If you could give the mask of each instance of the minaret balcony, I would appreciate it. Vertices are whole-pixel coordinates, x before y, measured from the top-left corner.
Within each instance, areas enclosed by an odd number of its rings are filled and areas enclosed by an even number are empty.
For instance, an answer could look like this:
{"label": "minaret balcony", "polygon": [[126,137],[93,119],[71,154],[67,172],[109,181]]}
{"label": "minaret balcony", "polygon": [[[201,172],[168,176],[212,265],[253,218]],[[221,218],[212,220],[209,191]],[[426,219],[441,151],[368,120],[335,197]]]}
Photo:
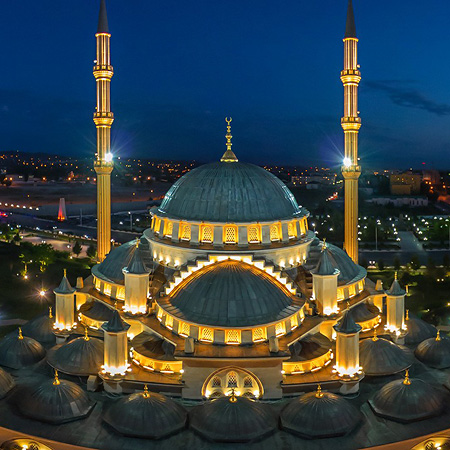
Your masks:
{"label": "minaret balcony", "polygon": [[93,73],[95,78],[98,79],[106,79],[110,80],[112,77],[114,72],[113,71],[113,66],[109,65],[95,65],[93,69]]}
{"label": "minaret balcony", "polygon": [[93,119],[96,126],[111,126],[114,120],[114,114],[111,112],[94,112]]}
{"label": "minaret balcony", "polygon": [[361,127],[361,119],[362,118],[358,117],[346,116],[348,117],[342,117],[341,120],[341,125],[344,131],[358,131]]}
{"label": "minaret balcony", "polygon": [[114,167],[114,165],[113,161],[99,160],[95,160],[94,163],[94,169],[98,175],[100,175],[104,174],[109,175],[112,171]]}
{"label": "minaret balcony", "polygon": [[355,69],[349,69],[341,71],[341,75],[340,78],[343,84],[347,84],[351,83],[355,84],[359,84],[359,83],[361,79],[361,74],[359,70]]}

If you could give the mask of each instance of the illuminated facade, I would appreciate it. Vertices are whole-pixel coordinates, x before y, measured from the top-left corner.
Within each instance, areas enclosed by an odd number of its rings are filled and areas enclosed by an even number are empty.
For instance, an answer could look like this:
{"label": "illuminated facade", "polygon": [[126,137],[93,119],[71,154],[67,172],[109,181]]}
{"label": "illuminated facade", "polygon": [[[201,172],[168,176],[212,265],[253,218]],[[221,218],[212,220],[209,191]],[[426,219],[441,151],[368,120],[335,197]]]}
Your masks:
{"label": "illuminated facade", "polygon": [[97,106],[94,115],[94,122],[97,128],[97,153],[94,165],[97,176],[97,256],[99,261],[103,261],[105,257],[109,252],[111,247],[111,175],[113,168],[111,148],[111,126],[115,118],[111,111],[110,94],[110,87],[113,70],[111,63],[110,33],[109,32],[106,9],[105,0],[101,0],[98,28],[96,35],[96,59],[93,72],[97,87]]}
{"label": "illuminated facade", "polygon": [[341,78],[344,88],[344,115],[341,120],[341,124],[344,131],[345,143],[345,148],[344,163],[342,167],[342,172],[345,182],[344,189],[345,189],[344,246],[345,250],[355,263],[358,263],[358,180],[361,173],[361,168],[359,164],[358,151],[358,135],[361,124],[358,108],[358,87],[361,77],[357,60],[357,50],[358,40],[356,36],[356,30],[353,9],[351,0],[350,0],[348,6],[346,30],[344,40],[344,69],[341,73]]}

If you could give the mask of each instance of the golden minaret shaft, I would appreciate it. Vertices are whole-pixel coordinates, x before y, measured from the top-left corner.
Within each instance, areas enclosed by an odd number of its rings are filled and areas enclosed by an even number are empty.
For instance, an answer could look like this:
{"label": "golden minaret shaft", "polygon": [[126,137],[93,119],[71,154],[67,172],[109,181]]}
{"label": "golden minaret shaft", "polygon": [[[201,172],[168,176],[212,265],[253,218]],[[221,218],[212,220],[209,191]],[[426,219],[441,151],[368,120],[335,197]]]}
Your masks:
{"label": "golden minaret shaft", "polygon": [[114,118],[110,104],[110,84],[113,73],[113,68],[111,64],[110,40],[111,36],[109,32],[105,0],[101,0],[98,27],[96,35],[96,53],[97,57],[93,71],[97,88],[97,105],[93,120],[97,128],[97,156],[94,166],[97,176],[97,258],[101,262],[110,251],[111,241],[111,183],[110,179],[113,168],[112,155],[110,151],[111,143],[110,131]]}
{"label": "golden minaret shaft", "polygon": [[345,204],[344,248],[355,263],[358,263],[358,180],[361,173],[361,169],[358,163],[358,133],[361,126],[361,120],[358,116],[358,87],[361,77],[357,60],[357,48],[358,40],[356,36],[356,29],[352,4],[352,0],[349,0],[348,7],[346,29],[344,40],[344,69],[341,73],[341,78],[344,88],[344,115],[341,120],[341,124],[344,131],[345,143],[345,157],[342,172],[344,180],[345,195],[344,206]]}

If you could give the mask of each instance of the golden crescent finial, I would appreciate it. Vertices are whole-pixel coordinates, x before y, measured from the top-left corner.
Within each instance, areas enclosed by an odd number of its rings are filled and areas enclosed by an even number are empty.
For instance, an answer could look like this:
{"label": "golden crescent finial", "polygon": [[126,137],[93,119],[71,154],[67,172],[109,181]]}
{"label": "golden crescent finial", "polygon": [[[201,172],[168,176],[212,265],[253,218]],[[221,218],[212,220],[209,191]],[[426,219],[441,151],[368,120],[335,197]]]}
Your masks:
{"label": "golden crescent finial", "polygon": [[22,340],[23,339],[22,328],[20,327],[18,327],[18,339]]}
{"label": "golden crescent finial", "polygon": [[403,383],[405,385],[410,385],[411,383],[409,376],[409,369],[406,369],[405,373],[405,377]]}
{"label": "golden crescent finial", "polygon": [[398,271],[395,271],[395,275],[394,278],[396,282],[398,279]]}
{"label": "golden crescent finial", "polygon": [[53,385],[55,385],[55,386],[60,384],[59,375],[58,377],[58,372],[55,368],[54,373],[54,378]]}
{"label": "golden crescent finial", "polygon": [[232,122],[232,118],[231,117],[229,118],[226,117],[225,120],[229,127],[231,123]]}
{"label": "golden crescent finial", "polygon": [[89,341],[90,337],[89,339],[88,331],[88,327],[85,327],[85,331],[84,338],[85,341]]}
{"label": "golden crescent finial", "polygon": [[150,395],[149,393],[147,384],[145,384],[144,387],[144,391],[143,396],[144,398],[148,398]]}
{"label": "golden crescent finial", "polygon": [[318,384],[317,386],[316,395],[315,393],[316,398],[321,398],[325,395],[322,393],[322,389],[320,384]]}
{"label": "golden crescent finial", "polygon": [[437,330],[436,341],[440,341],[441,340],[440,331],[441,330]]}
{"label": "golden crescent finial", "polygon": [[406,320],[409,320],[409,309],[406,309]]}
{"label": "golden crescent finial", "polygon": [[378,339],[377,334],[377,330],[375,327],[373,331],[374,331],[374,332],[372,340],[375,341],[379,340]]}
{"label": "golden crescent finial", "polygon": [[52,308],[50,305],[49,310],[49,317],[50,319],[53,318],[52,312]]}
{"label": "golden crescent finial", "polygon": [[64,277],[68,276],[67,275],[67,269],[65,268],[63,269]]}
{"label": "golden crescent finial", "polygon": [[237,401],[237,398],[235,393],[235,389],[233,387],[231,390],[231,393],[229,401],[233,403]]}

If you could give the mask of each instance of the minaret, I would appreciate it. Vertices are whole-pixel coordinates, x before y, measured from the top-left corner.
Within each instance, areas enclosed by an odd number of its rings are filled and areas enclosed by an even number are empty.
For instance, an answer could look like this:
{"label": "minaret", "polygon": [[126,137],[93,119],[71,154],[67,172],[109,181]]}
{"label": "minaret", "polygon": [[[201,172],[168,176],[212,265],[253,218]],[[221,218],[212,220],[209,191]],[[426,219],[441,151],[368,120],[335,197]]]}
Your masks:
{"label": "minaret", "polygon": [[97,128],[97,155],[94,167],[97,174],[97,258],[101,262],[110,251],[111,239],[111,189],[110,178],[113,167],[112,155],[110,151],[111,144],[110,133],[114,118],[110,104],[110,84],[113,73],[110,58],[110,40],[111,36],[109,32],[105,0],[101,0],[98,27],[96,38],[97,57],[93,71],[97,87],[97,105],[93,120]]}
{"label": "minaret", "polygon": [[361,120],[358,116],[358,85],[361,79],[361,75],[359,71],[359,66],[357,62],[357,46],[358,40],[356,36],[356,30],[352,2],[352,0],[349,0],[345,35],[343,40],[344,44],[344,69],[341,73],[341,78],[344,88],[344,115],[341,120],[341,125],[344,131],[345,141],[345,155],[342,168],[342,172],[345,182],[345,230],[344,247],[346,251],[355,263],[358,263],[358,179],[361,173],[361,169],[358,163],[358,133],[361,126]]}

